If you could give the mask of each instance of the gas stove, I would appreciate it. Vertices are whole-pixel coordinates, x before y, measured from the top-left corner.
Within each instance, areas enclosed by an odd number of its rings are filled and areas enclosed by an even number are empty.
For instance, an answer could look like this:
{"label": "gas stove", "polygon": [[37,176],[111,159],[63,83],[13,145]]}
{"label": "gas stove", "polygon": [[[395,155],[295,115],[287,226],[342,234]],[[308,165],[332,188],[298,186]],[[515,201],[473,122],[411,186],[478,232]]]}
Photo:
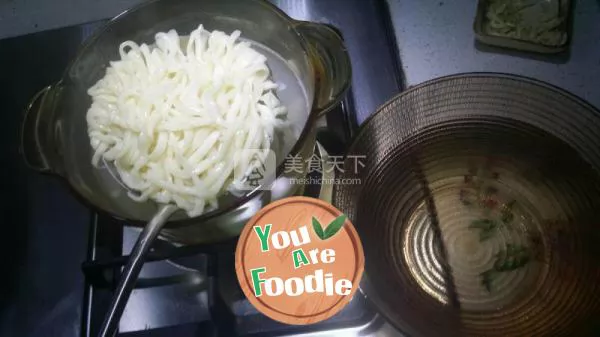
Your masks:
{"label": "gas stove", "polygon": [[[4,181],[6,191],[17,191],[7,198],[5,216],[14,226],[7,226],[5,233],[19,249],[15,251],[8,247],[5,255],[14,257],[4,269],[9,281],[8,290],[11,294],[7,302],[0,301],[1,334],[5,331],[18,336],[95,336],[104,317],[121,269],[138,234],[136,230],[112,219],[93,213],[70,195],[68,189],[58,181],[26,170],[17,151],[16,134],[21,121],[19,112],[37,91],[58,79],[85,39],[106,21],[90,23],[0,40],[1,80],[7,90],[2,99],[2,123],[5,127],[0,144],[8,155],[3,166],[14,179]],[[275,322],[256,312],[241,294],[235,277],[233,257],[236,240],[235,236],[218,243],[189,246],[175,246],[160,240],[154,247],[120,322],[120,336],[316,336],[397,335],[371,307],[363,294],[358,293],[343,311],[326,321],[308,326],[289,326]],[[342,154],[361,123],[380,106],[401,90],[400,64],[396,54],[396,44],[385,0],[272,0],[275,4],[295,19],[325,23],[336,27],[343,36],[351,58],[353,77],[352,86],[343,104],[329,113],[319,126],[318,142],[332,155]],[[321,186],[306,186],[305,194],[316,197],[323,192]]]}
{"label": "gas stove", "polygon": [[[385,322],[368,303],[365,296],[359,292],[345,309],[326,321],[306,326],[292,326],[279,323],[259,313],[247,300],[238,285],[234,267],[235,236],[217,243],[178,247],[162,239],[155,245],[130,298],[120,322],[119,336],[327,336],[339,336],[390,335]],[[354,83],[345,100],[320,121],[317,139],[320,146],[317,155],[342,155],[357,127],[368,115],[364,108],[376,99],[370,94],[375,88],[366,86],[359,81],[368,74],[364,67],[374,67],[370,62],[388,62],[393,55],[388,49],[369,48],[371,56],[364,54],[363,48],[373,47],[374,41],[386,45],[386,30],[375,21],[382,21],[384,6],[357,0],[344,2],[344,6],[332,6],[339,1],[280,1],[276,4],[294,18],[324,22],[335,26],[345,39],[353,62]],[[95,336],[106,312],[121,269],[140,231],[120,224],[116,220],[94,214],[87,261],[83,265],[86,283],[82,324],[84,336]],[[330,196],[327,186],[306,185],[302,194],[327,200]],[[372,83],[378,86],[386,82],[386,77]],[[361,30],[355,24],[359,19],[363,22]]]}
{"label": "gas stove", "polygon": [[[371,307],[363,294],[358,292],[345,309],[326,321],[306,326],[294,326],[278,323],[257,312],[244,296],[238,284],[234,267],[235,237],[216,243],[179,247],[161,239],[154,247],[126,307],[119,326],[120,336],[342,336],[397,335]],[[398,89],[396,79],[383,76],[377,79],[370,68],[384,66],[394,67],[393,52],[388,49],[387,30],[381,23],[385,21],[385,7],[376,1],[342,1],[312,1],[280,1],[275,3],[294,18],[328,23],[337,28],[346,41],[353,65],[353,85],[345,100],[319,123],[317,141],[322,146],[317,155],[342,155],[358,125],[377,107],[373,102],[383,103],[376,96]],[[83,266],[86,283],[85,303],[82,325],[83,336],[94,336],[103,320],[121,269],[140,231],[127,227],[101,215],[94,215],[89,245],[88,259]],[[326,186],[306,185],[303,194],[328,200],[330,194]],[[361,21],[360,28],[356,23]]]}
{"label": "gas stove", "polygon": [[[369,331],[381,328],[383,322],[360,293],[353,298],[348,306],[338,314],[323,322],[307,326],[294,326],[278,323],[259,313],[248,301],[239,287],[235,272],[234,257],[236,238],[231,236],[216,243],[180,246],[163,239],[158,241],[153,247],[150,258],[143,268],[135,289],[130,298],[119,325],[120,336],[287,336],[324,334],[349,336],[364,335]],[[101,323],[116,284],[120,270],[128,257],[120,255],[131,250],[139,234],[139,230],[123,226],[115,220],[101,215],[95,215],[90,240],[89,260],[83,265],[87,286],[85,298],[86,303],[83,321],[86,336],[94,336]],[[320,181],[331,181],[329,168],[308,173],[307,181],[316,183],[304,185],[301,194],[329,201],[331,196],[331,185],[319,184]],[[342,143],[327,126],[321,126],[318,135],[318,142],[314,153],[321,158],[323,165],[327,165],[326,156],[331,154],[340,155],[343,150]],[[347,104],[342,104],[333,115],[344,116],[348,115]]]}

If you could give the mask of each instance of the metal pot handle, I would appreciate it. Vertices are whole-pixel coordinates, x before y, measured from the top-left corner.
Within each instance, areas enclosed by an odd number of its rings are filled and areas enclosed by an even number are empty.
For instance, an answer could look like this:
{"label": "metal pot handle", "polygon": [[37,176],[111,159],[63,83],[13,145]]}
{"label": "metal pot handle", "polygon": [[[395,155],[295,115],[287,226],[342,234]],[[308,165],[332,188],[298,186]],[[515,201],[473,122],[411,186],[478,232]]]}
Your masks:
{"label": "metal pot handle", "polygon": [[55,138],[54,107],[57,95],[57,86],[53,85],[49,85],[36,93],[30,101],[25,110],[21,131],[20,151],[24,159],[26,165],[33,170],[43,173],[52,173],[57,168],[51,164],[55,159]]}
{"label": "metal pot handle", "polygon": [[352,74],[350,58],[341,35],[332,27],[328,25],[302,21],[297,21],[295,28],[306,40],[309,44],[312,61],[315,72],[315,88],[316,106],[319,116],[323,115],[340,102],[350,86]]}

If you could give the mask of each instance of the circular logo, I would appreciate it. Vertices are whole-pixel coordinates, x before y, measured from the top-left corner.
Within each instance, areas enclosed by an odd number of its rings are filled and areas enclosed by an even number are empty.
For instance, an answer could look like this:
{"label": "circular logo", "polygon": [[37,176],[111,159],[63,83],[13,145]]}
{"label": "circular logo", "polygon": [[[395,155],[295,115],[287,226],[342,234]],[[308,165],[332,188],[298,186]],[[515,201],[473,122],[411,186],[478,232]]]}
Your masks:
{"label": "circular logo", "polygon": [[248,223],[242,232],[236,248],[236,271],[238,280],[243,291],[251,303],[261,312],[272,319],[289,324],[311,324],[327,319],[341,310],[351,299],[358,287],[364,268],[364,256],[361,242],[355,229],[347,217],[333,206],[321,200],[307,197],[290,197],[270,204],[261,210]]}

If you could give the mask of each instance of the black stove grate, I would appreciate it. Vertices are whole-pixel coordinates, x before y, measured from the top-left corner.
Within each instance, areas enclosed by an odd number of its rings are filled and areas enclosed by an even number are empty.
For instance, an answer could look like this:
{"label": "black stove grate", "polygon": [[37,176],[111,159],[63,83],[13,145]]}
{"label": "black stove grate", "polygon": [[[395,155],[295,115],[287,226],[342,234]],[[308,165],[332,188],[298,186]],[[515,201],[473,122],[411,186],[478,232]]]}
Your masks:
{"label": "black stove grate", "polygon": [[[363,295],[358,293],[343,311],[323,322],[306,326],[296,326],[281,324],[257,312],[245,298],[238,285],[235,273],[234,255],[237,238],[221,242],[177,247],[163,241],[157,241],[149,255],[145,267],[154,264],[168,265],[179,272],[159,272],[151,277],[140,276],[131,299],[142,292],[161,292],[160,300],[153,301],[152,296],[140,301],[142,306],[130,310],[147,310],[153,314],[141,316],[143,321],[149,318],[150,322],[138,322],[137,329],[129,327],[118,335],[123,337],[144,336],[280,336],[354,328],[367,325],[376,318],[374,311],[370,310]],[[96,336],[109,305],[122,267],[126,264],[128,256],[122,254],[127,230],[117,220],[98,214],[93,217],[90,235],[88,257],[82,266],[86,282],[81,336],[86,337]],[[350,138],[353,130],[349,113],[352,100],[350,94],[343,103],[327,115],[327,127],[319,130],[317,138],[330,155],[342,155],[346,144]],[[184,294],[180,299],[169,299],[169,289],[179,287]],[[319,186],[306,185],[305,195],[318,196]],[[166,296],[168,308],[155,308],[162,305]],[[126,309],[123,320],[128,320]],[[128,233],[134,238],[138,233]]]}

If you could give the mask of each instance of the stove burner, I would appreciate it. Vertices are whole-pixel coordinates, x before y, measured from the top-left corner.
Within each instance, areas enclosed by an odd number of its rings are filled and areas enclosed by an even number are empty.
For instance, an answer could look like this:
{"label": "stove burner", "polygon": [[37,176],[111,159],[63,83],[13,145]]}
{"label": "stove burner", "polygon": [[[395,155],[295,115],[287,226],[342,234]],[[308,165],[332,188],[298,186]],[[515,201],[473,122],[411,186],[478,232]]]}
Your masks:
{"label": "stove burner", "polygon": [[[193,335],[213,336],[292,335],[336,330],[335,334],[344,329],[363,329],[371,324],[378,316],[368,307],[363,294],[357,294],[343,311],[326,321],[307,326],[291,326],[274,321],[258,312],[247,300],[239,287],[235,272],[234,254],[237,237],[217,243],[185,245],[170,242],[163,237],[156,241],[128,303],[120,323],[121,336],[145,336],[150,332],[165,331],[166,336],[179,335],[174,332],[188,327],[194,331]],[[115,220],[97,215],[93,230],[90,258],[83,266],[88,288],[84,321],[87,336],[95,335],[108,305],[121,268],[127,261],[128,256],[122,256],[122,252],[129,252],[139,234],[139,228],[124,227]],[[316,154],[322,161],[318,170],[312,170],[306,177],[309,184],[303,186],[303,195],[331,200],[331,185],[314,183],[334,178],[328,159],[330,155],[320,143],[325,143],[329,151],[340,155],[343,148],[329,130],[318,132]]]}

